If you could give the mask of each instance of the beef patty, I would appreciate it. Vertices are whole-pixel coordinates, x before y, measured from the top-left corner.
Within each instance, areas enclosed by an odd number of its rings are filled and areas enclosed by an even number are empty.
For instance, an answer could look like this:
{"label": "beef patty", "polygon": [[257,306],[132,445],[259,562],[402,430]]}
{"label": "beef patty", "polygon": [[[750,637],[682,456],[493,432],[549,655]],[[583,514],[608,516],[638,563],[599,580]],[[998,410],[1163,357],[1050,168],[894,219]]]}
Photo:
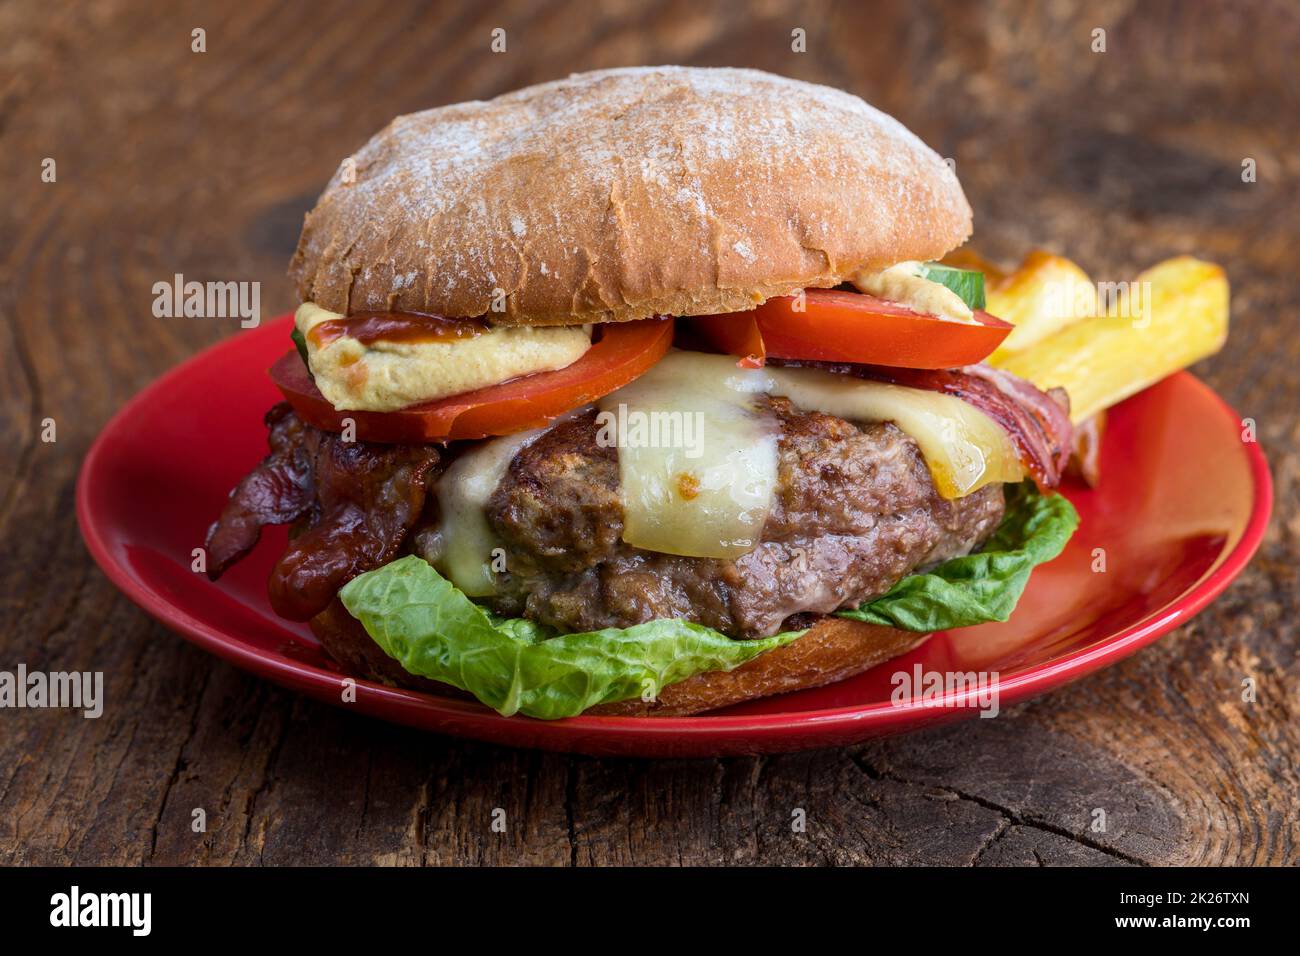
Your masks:
{"label": "beef patty", "polygon": [[777,492],[758,547],[735,560],[673,556],[639,549],[624,543],[617,449],[597,445],[595,412],[557,424],[518,454],[488,504],[487,518],[505,549],[507,571],[498,578],[497,611],[514,616],[523,615],[569,632],[627,626],[659,618],[689,619],[737,637],[756,637],[807,624],[810,616],[855,606],[883,594],[908,573],[969,552],[995,531],[1005,509],[1001,486],[989,486],[954,502],[938,495],[917,444],[891,423],[857,425],[829,415],[797,411],[786,399],[772,398],[770,404],[781,425]]}
{"label": "beef patty", "polygon": [[[756,637],[807,625],[813,617],[879,597],[905,575],[969,551],[989,537],[1001,519],[1004,505],[1000,486],[990,486],[954,502],[939,497],[916,443],[888,422],[861,426],[824,414],[800,412],[782,398],[769,399],[781,429],[775,498],[757,548],[734,560],[682,557],[641,550],[624,543],[617,449],[598,445],[594,411],[560,422],[518,453],[488,503],[487,520],[506,551],[506,572],[498,576],[497,611],[529,617],[567,631],[622,627],[660,618],[690,619],[737,637]],[[237,486],[208,538],[210,574],[214,577],[253,546],[263,525],[296,522],[297,532],[268,582],[273,605],[282,616],[305,620],[323,609],[347,580],[411,550],[433,559],[439,538],[435,496],[425,494],[445,463],[436,446],[348,443],[304,424],[283,404],[268,412],[271,454]]]}

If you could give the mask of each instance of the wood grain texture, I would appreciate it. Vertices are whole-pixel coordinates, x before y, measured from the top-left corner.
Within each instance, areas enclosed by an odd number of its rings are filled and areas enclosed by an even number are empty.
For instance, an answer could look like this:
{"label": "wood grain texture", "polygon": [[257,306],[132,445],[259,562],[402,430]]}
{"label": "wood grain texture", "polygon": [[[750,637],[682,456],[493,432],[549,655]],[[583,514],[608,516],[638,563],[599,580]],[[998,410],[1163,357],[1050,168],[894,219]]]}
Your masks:
{"label": "wood grain texture", "polygon": [[[1300,328],[1296,222],[1300,220],[1300,12],[1285,2],[899,3],[351,3],[190,5],[104,2],[68,10],[34,0],[0,5],[0,350],[0,438],[6,451],[0,471],[0,667],[105,671],[109,706],[98,721],[63,711],[0,711],[0,863],[606,863],[1283,864],[1300,861],[1300,666],[1296,658],[1300,545]],[[152,283],[172,277],[261,280],[265,315],[292,305],[284,269],[304,213],[338,162],[395,114],[506,90],[580,69],[657,62],[754,66],[850,89],[897,116],[955,162],[976,213],[976,246],[1011,262],[1036,244],[1069,254],[1096,276],[1119,280],[1166,256],[1189,251],[1224,264],[1233,284],[1233,333],[1225,351],[1195,370],[1257,425],[1276,477],[1278,512],[1258,558],[1221,599],[1189,625],[1124,663],[990,721],[978,721],[847,750],[753,759],[648,762],[541,755],[428,736],[322,707],[227,667],[166,632],[118,595],[87,557],[73,521],[74,476],[93,435],[131,394],[178,360],[237,330],[232,321],[152,318]],[[507,29],[507,53],[489,53],[490,30]],[[807,54],[790,52],[792,28],[807,30]],[[190,52],[192,28],[207,30],[207,53]],[[1239,700],[1244,676],[1260,687],[1256,704]],[[57,160],[57,183],[40,181],[42,158]],[[1107,30],[1107,53],[1088,50],[1095,27]],[[1245,157],[1257,160],[1258,182],[1240,181]],[[45,417],[57,421],[57,442],[39,440]],[[193,809],[206,810],[208,832],[191,832]],[[1091,832],[1093,809],[1106,809],[1107,832]]]}

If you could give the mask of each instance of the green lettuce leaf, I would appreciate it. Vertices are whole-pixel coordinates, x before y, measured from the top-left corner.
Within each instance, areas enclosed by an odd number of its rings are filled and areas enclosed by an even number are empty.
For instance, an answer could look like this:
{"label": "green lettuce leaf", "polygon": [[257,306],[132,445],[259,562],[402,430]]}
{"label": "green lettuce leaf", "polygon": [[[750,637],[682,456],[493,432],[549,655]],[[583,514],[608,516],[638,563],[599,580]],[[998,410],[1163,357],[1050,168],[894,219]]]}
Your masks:
{"label": "green lettuce leaf", "polygon": [[1007,508],[1003,522],[978,553],[949,560],[929,572],[905,577],[883,596],[854,610],[837,612],[839,617],[923,633],[1008,619],[1023,592],[1033,568],[1058,556],[1078,525],[1078,514],[1066,498],[1058,494],[1042,495],[1028,482],[1007,488]]}
{"label": "green lettuce leaf", "polygon": [[598,704],[656,694],[665,686],[705,671],[728,671],[769,650],[795,640],[804,631],[793,631],[758,640],[736,640],[701,625],[675,620],[659,620],[627,628],[561,635],[530,620],[493,618],[417,556],[408,556],[355,578],[339,592],[344,605],[382,649],[410,673],[443,682],[469,692],[504,716],[519,713],[546,720],[574,716]]}
{"label": "green lettuce leaf", "polygon": [[[382,649],[409,672],[463,689],[504,715],[520,713],[546,720],[574,716],[598,704],[657,694],[660,689],[698,673],[730,670],[765,652],[797,639],[804,631],[788,632],[764,639],[741,641],[700,625],[678,620],[659,620],[627,628],[560,635],[552,629],[526,619],[503,619],[488,614],[419,557],[408,556],[355,578],[339,592],[344,605]],[[887,595],[838,616],[922,633],[1008,619],[1034,567],[1057,556],[1077,526],[1078,516],[1064,496],[1038,494],[1031,482],[1007,488],[1007,515],[980,553],[947,561],[928,573],[905,577]]]}

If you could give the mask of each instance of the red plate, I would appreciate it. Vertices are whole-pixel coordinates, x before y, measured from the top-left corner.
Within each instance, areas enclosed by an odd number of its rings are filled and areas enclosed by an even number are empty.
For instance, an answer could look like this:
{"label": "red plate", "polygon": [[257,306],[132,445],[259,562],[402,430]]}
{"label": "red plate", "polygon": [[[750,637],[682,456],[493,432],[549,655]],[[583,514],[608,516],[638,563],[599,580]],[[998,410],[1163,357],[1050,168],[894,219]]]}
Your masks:
{"label": "red plate", "polygon": [[[979,704],[973,692],[955,690],[936,702],[913,698],[891,703],[892,676],[901,672],[998,672],[999,705],[1003,708],[1119,660],[1188,620],[1224,589],[1248,561],[1262,538],[1271,506],[1270,474],[1258,444],[1242,442],[1240,417],[1191,374],[1179,373],[1111,410],[1102,455],[1102,488],[1066,488],[1081,515],[1082,525],[1061,558],[1036,570],[1012,621],[938,634],[915,651],[858,677],[827,687],[748,703],[702,717],[653,719],[582,717],[552,722],[500,717],[486,706],[357,681],[355,710],[428,730],[515,745],[605,755],[682,756],[784,751],[840,745],[976,714]],[[287,316],[217,345],[164,376],[127,404],[109,423],[87,455],[77,487],[77,514],[89,550],[109,578],[145,611],[196,644],[247,670],[330,703],[341,704],[342,677],[305,626],[279,620],[267,604],[265,580],[286,539],[282,529],[268,533],[254,553],[215,584],[190,570],[191,556],[233,485],[266,451],[261,416],[280,397],[264,372],[284,351],[291,319]],[[1104,548],[1105,572],[1092,571],[1095,551]]]}

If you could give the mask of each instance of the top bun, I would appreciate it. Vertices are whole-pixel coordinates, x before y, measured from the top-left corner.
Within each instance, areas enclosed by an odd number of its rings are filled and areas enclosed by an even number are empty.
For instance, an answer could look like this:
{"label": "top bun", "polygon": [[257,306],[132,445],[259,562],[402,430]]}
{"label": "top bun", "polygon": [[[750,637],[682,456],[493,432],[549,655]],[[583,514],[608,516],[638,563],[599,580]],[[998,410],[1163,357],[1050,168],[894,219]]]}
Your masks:
{"label": "top bun", "polygon": [[291,269],[301,298],[335,312],[412,311],[460,317],[486,315],[504,325],[562,325],[738,311],[801,288],[834,286],[859,272],[903,261],[938,259],[965,240],[971,232],[971,210],[951,167],[900,123],[847,93],[754,70],[658,67],[593,71],[499,96],[398,117],[341,166],[306,219]]}

